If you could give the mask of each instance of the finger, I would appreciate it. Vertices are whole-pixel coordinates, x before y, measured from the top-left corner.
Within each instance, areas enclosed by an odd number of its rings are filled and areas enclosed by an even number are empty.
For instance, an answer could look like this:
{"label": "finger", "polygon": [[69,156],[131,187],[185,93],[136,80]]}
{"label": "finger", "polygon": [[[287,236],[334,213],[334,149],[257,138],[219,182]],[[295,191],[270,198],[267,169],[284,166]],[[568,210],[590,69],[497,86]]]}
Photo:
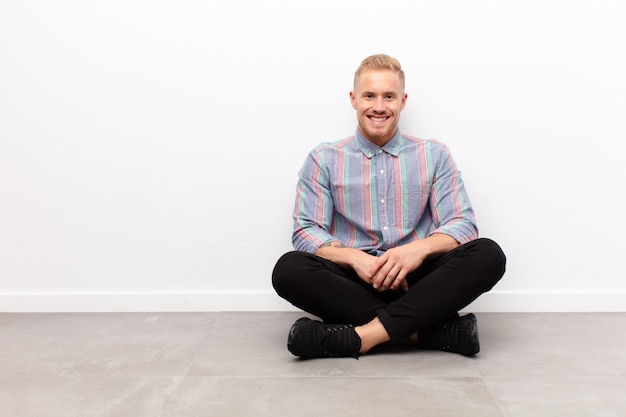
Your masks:
{"label": "finger", "polygon": [[400,271],[400,267],[396,265],[396,266],[392,267],[387,274],[381,286],[381,290],[384,291],[390,288],[394,289],[393,288],[394,283],[395,283],[397,278]]}
{"label": "finger", "polygon": [[401,269],[397,275],[394,281],[391,286],[391,290],[397,291],[401,287],[404,291],[408,290],[408,284],[405,279],[407,274],[405,270]]}
{"label": "finger", "polygon": [[374,288],[377,289],[382,288],[387,277],[390,271],[393,266],[389,263],[386,262],[380,267],[374,276],[372,280]]}
{"label": "finger", "polygon": [[386,258],[385,255],[381,255],[383,256],[377,258],[371,266],[368,272],[369,276],[372,277],[372,281],[376,280],[381,269],[385,264],[387,260],[387,256]]}

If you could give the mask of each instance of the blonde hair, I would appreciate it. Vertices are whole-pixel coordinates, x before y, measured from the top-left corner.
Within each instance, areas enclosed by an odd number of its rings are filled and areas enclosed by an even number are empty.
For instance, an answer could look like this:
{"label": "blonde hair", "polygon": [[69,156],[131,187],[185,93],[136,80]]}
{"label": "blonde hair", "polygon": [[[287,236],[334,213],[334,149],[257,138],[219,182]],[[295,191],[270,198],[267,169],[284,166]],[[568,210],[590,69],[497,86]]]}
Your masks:
{"label": "blonde hair", "polygon": [[355,80],[363,72],[369,70],[390,70],[397,73],[404,89],[405,83],[405,76],[400,63],[397,59],[385,54],[376,54],[365,58],[355,72]]}

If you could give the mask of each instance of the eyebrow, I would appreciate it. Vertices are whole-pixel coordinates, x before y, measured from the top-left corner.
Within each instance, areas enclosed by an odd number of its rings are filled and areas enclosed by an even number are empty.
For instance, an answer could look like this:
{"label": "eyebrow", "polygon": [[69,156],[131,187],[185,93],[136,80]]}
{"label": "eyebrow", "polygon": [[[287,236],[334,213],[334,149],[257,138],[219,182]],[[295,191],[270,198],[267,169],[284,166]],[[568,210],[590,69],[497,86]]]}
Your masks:
{"label": "eyebrow", "polygon": [[[397,93],[393,91],[388,91],[390,92],[383,92],[382,95],[389,95],[398,96],[398,94]],[[363,95],[376,95],[376,93],[374,92],[368,91],[364,91],[360,94]]]}

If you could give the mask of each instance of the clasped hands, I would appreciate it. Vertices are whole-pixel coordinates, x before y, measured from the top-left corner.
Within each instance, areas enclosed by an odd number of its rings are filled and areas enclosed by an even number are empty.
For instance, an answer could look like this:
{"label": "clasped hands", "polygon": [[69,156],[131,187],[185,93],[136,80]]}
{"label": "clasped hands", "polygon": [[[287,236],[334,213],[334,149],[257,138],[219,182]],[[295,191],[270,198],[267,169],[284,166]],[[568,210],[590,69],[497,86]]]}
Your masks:
{"label": "clasped hands", "polygon": [[364,255],[354,267],[360,278],[381,292],[388,290],[396,291],[400,289],[408,291],[409,287],[406,278],[407,274],[415,270],[422,264],[426,257],[424,253],[416,249],[411,245],[406,245],[387,250],[382,256],[378,257],[364,253]]}

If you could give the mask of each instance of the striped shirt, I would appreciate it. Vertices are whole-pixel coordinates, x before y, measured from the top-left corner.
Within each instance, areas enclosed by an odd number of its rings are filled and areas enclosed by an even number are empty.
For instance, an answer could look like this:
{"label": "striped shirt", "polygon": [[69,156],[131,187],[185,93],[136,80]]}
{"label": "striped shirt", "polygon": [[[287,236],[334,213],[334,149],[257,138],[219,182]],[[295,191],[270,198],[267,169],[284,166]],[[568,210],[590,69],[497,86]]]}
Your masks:
{"label": "striped shirt", "polygon": [[355,136],[337,142],[321,144],[310,152],[299,174],[294,212],[294,226],[292,241],[296,250],[314,253],[323,243],[336,240],[348,247],[358,248],[373,254],[379,255],[392,248],[439,233],[449,235],[462,244],[477,238],[478,234],[474,214],[459,172],[447,147],[438,141],[420,139],[400,134],[399,129],[391,140],[381,148],[369,141],[357,131]]}

